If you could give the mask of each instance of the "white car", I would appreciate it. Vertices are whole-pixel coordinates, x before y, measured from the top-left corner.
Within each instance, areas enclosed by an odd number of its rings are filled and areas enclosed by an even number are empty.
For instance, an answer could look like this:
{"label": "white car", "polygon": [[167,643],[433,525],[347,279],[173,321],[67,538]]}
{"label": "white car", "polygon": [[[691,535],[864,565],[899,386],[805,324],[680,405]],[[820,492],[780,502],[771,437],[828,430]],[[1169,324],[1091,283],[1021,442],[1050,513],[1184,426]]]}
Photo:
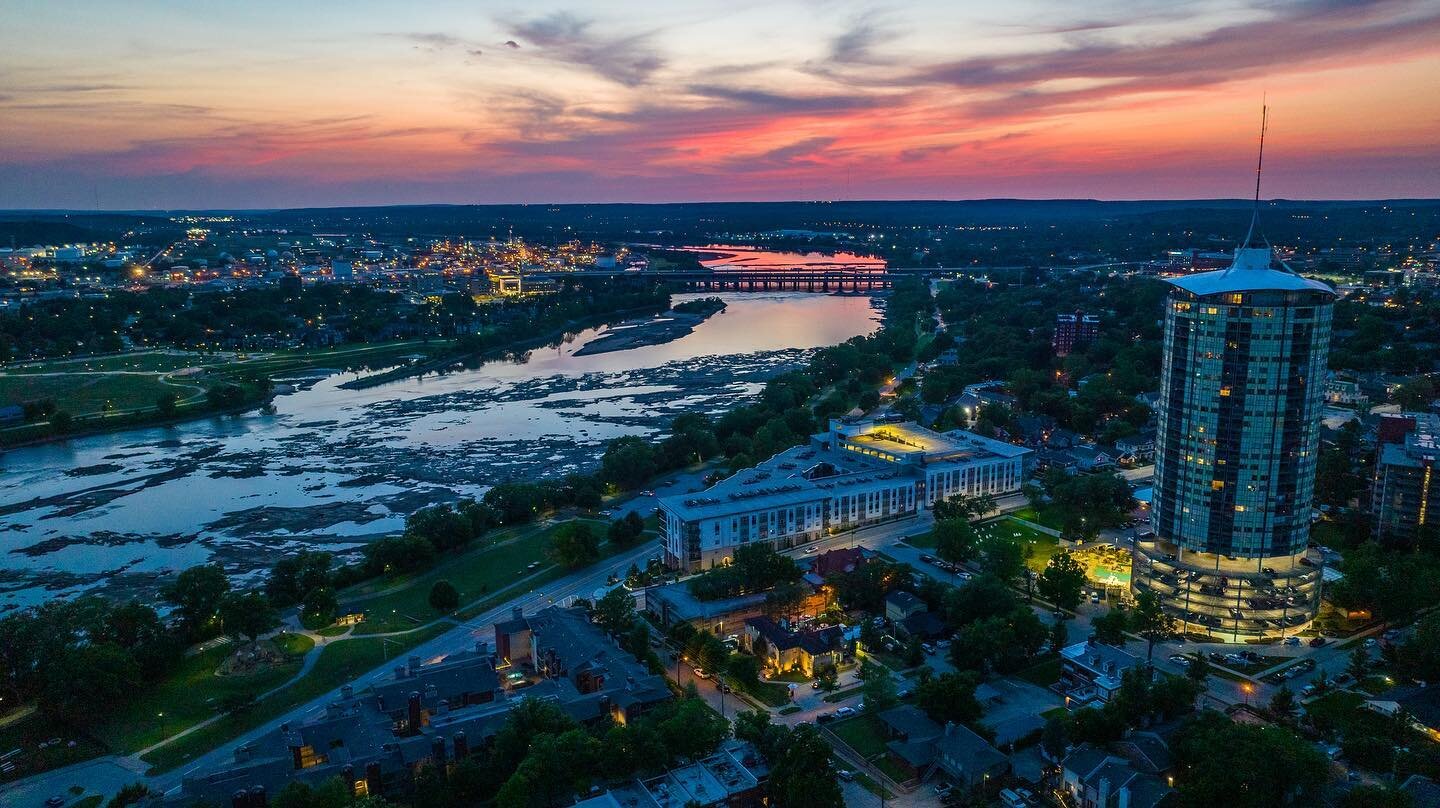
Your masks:
{"label": "white car", "polygon": [[838,718],[845,718],[850,717],[856,714],[856,709],[849,707],[841,707],[835,711],[834,715]]}

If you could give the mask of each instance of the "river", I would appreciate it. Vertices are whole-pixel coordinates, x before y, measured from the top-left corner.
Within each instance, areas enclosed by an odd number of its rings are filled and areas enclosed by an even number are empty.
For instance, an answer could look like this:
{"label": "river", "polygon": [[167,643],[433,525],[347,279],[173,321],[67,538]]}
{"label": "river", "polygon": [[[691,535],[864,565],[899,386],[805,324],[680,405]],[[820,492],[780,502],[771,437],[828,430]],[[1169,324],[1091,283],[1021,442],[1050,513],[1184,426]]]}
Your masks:
{"label": "river", "polygon": [[[215,561],[238,579],[259,575],[278,555],[301,546],[351,553],[368,539],[401,528],[406,514],[429,503],[482,494],[495,481],[560,475],[593,467],[607,440],[625,434],[652,435],[676,414],[693,411],[718,412],[762,388],[764,380],[804,361],[810,350],[875,330],[880,312],[873,298],[792,293],[737,294],[723,295],[729,307],[672,343],[588,356],[573,354],[604,329],[588,329],[560,346],[536,350],[521,362],[489,362],[481,368],[400,381],[364,390],[339,389],[354,374],[338,373],[286,380],[296,391],[276,397],[274,414],[257,412],[82,438],[7,452],[0,462],[0,611],[85,591],[150,597],[163,577],[188,566]],[[676,302],[702,295],[676,295]]]}

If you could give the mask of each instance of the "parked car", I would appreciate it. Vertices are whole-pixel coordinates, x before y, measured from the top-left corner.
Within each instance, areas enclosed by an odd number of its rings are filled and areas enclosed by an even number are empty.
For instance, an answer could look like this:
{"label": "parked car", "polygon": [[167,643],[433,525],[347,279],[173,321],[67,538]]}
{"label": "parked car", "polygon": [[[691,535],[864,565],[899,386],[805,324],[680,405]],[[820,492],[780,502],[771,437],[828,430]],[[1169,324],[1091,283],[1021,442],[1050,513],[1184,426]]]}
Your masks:
{"label": "parked car", "polygon": [[850,717],[856,714],[856,709],[849,707],[841,707],[834,712],[834,718],[845,718]]}
{"label": "parked car", "polygon": [[854,773],[845,769],[840,769],[836,771],[836,776],[840,779],[849,782],[855,779]]}
{"label": "parked car", "polygon": [[922,553],[919,558],[922,562],[926,563],[930,563],[934,561],[934,556],[927,554]]}
{"label": "parked car", "polygon": [[1318,637],[1318,636],[1309,641],[1309,646],[1313,648],[1319,648],[1325,646],[1328,641],[1323,637]]}
{"label": "parked car", "polygon": [[1294,636],[1290,636],[1285,638],[1283,642],[1284,645],[1293,647],[1294,646],[1298,646],[1300,643],[1300,639]]}
{"label": "parked car", "polygon": [[694,676],[701,679],[708,679],[710,675],[702,669],[697,667],[693,669]]}

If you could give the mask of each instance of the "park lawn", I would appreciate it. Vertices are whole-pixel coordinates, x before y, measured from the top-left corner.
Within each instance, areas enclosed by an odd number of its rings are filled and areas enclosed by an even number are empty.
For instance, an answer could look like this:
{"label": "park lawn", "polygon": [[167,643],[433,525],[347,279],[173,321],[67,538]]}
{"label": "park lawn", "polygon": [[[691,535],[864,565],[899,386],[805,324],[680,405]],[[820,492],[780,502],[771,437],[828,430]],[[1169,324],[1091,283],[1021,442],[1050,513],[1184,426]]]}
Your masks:
{"label": "park lawn", "polygon": [[268,670],[245,676],[215,676],[216,668],[235,650],[235,646],[226,644],[183,659],[178,669],[155,687],[142,690],[138,698],[107,723],[92,733],[115,752],[130,753],[146,747],[219,713],[226,697],[236,694],[250,694],[257,697],[291,679],[300,671],[302,655],[313,647],[313,641],[302,635],[284,635],[278,645],[293,656],[289,662]]}
{"label": "park lawn", "polygon": [[189,368],[211,366],[230,360],[196,353],[174,354],[150,351],[80,359],[53,359],[5,369],[7,373],[25,374],[46,373],[111,372],[119,371],[165,373]]}
{"label": "park lawn", "polygon": [[58,408],[76,417],[104,413],[107,402],[117,411],[141,408],[153,408],[160,396],[166,393],[174,393],[182,400],[195,394],[194,388],[168,384],[157,376],[110,374],[70,374],[57,376],[13,375],[0,375],[0,406],[51,398]]}
{"label": "park lawn", "polygon": [[1014,674],[1015,677],[1043,688],[1048,688],[1060,679],[1062,664],[1060,656],[1056,655],[1022,670]]}
{"label": "park lawn", "polygon": [[[377,597],[358,601],[354,600],[358,587],[341,595],[342,612],[348,612],[352,606],[366,611],[366,620],[356,626],[353,633],[357,636],[407,630],[446,616],[432,609],[428,602],[430,589],[438,580],[447,580],[459,591],[461,604],[469,604],[510,584],[548,573],[555,567],[545,555],[552,537],[564,523],[522,532],[511,540],[467,552],[411,577],[409,585],[395,590],[397,581],[389,581],[392,590]],[[609,524],[599,520],[583,520],[598,532],[603,532]],[[526,568],[537,561],[541,565],[534,570]],[[607,554],[608,546],[602,544],[602,557]],[[362,584],[361,588],[373,588],[373,584]]]}
{"label": "park lawn", "polygon": [[316,633],[323,637],[330,638],[341,636],[349,632],[352,627],[348,625],[332,625],[316,630]]}
{"label": "park lawn", "polygon": [[[93,758],[106,753],[104,746],[89,736],[58,726],[51,720],[37,711],[0,728],[0,755],[20,748],[21,754],[7,759],[16,765],[10,773],[0,773],[0,782],[7,782]],[[39,749],[40,743],[46,743],[46,749]],[[49,744],[53,739],[59,739],[59,743]]]}
{"label": "park lawn", "polygon": [[361,676],[417,646],[449,630],[450,626],[431,626],[411,633],[389,638],[342,639],[327,645],[310,671],[288,687],[261,700],[252,708],[237,715],[228,715],[215,722],[154,750],[141,758],[157,773],[167,771],[244,733],[290,710]]}
{"label": "park lawn", "polygon": [[1037,510],[1034,506],[1028,505],[1014,511],[1009,512],[1009,515],[1057,530],[1063,530],[1063,524],[1055,507],[1050,505],[1044,506]]}

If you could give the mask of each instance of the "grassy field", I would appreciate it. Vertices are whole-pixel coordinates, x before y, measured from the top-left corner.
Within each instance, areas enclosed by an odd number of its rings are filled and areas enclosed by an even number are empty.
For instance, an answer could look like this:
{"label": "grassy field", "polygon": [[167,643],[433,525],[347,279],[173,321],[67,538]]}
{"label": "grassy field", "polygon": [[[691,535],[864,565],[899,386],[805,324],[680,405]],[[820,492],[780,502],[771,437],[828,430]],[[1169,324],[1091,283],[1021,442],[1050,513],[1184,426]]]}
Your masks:
{"label": "grassy field", "polygon": [[863,689],[863,685],[858,685],[848,688],[835,691],[823,697],[823,701],[830,703],[837,703],[861,695]]}
{"label": "grassy field", "polygon": [[982,536],[997,536],[1010,538],[1029,548],[1030,554],[1026,560],[1026,565],[1039,572],[1047,566],[1050,558],[1059,550],[1057,538],[1008,517],[1003,517],[997,520],[979,525],[977,529]]}
{"label": "grassy field", "polygon": [[294,677],[299,671],[303,654],[313,647],[313,641],[302,635],[282,635],[278,645],[291,656],[291,661],[268,670],[246,676],[216,676],[216,669],[235,649],[233,645],[223,645],[184,659],[176,672],[155,687],[143,690],[139,698],[106,725],[94,731],[95,736],[115,751],[125,753],[134,752],[219,713],[226,697],[241,694],[259,695],[280,685]]}
{"label": "grassy field", "polygon": [[141,758],[157,771],[167,771],[256,727],[294,708],[362,675],[447,630],[449,626],[436,626],[393,638],[367,638],[339,640],[325,647],[312,670],[287,688],[258,702],[253,708],[237,715],[231,715],[153,751]]}
{"label": "grassy field", "polygon": [[[556,569],[546,556],[551,538],[561,525],[557,524],[542,528],[532,527],[502,534],[500,543],[472,551],[424,572],[401,579],[382,579],[364,584],[341,595],[342,613],[358,607],[366,612],[366,620],[355,627],[354,636],[407,630],[444,616],[430,607],[428,601],[430,589],[437,580],[447,580],[460,592],[460,603],[469,603],[529,576],[549,573]],[[600,520],[582,520],[602,535],[608,524]],[[532,562],[542,565],[533,570],[527,569]],[[409,582],[408,586],[397,590],[396,586]],[[380,592],[374,597],[361,597]]]}
{"label": "grassy field", "polygon": [[227,357],[219,357],[196,353],[135,352],[102,357],[77,359],[54,359],[8,368],[5,372],[20,374],[46,373],[113,372],[121,371],[166,373],[192,367],[205,367],[232,361]]}
{"label": "grassy field", "polygon": [[58,408],[76,416],[99,414],[109,409],[119,411],[154,407],[160,396],[167,392],[174,393],[182,400],[197,394],[201,390],[197,386],[167,383],[156,375],[108,374],[86,374],[52,376],[0,374],[0,405],[19,404],[35,400],[54,399]]}
{"label": "grassy field", "polygon": [[[0,728],[0,755],[19,748],[21,754],[9,759],[16,767],[12,772],[0,774],[0,782],[6,782],[99,756],[107,752],[101,744],[88,736],[74,733],[57,726],[48,718],[37,712]],[[43,743],[47,745],[45,749],[38,748]],[[53,739],[59,743],[50,744]],[[76,746],[69,746],[72,741]]]}
{"label": "grassy field", "polygon": [[1012,516],[1058,530],[1062,530],[1062,523],[1053,506],[1047,506],[1037,510],[1034,506],[1026,506],[1009,513]]}

